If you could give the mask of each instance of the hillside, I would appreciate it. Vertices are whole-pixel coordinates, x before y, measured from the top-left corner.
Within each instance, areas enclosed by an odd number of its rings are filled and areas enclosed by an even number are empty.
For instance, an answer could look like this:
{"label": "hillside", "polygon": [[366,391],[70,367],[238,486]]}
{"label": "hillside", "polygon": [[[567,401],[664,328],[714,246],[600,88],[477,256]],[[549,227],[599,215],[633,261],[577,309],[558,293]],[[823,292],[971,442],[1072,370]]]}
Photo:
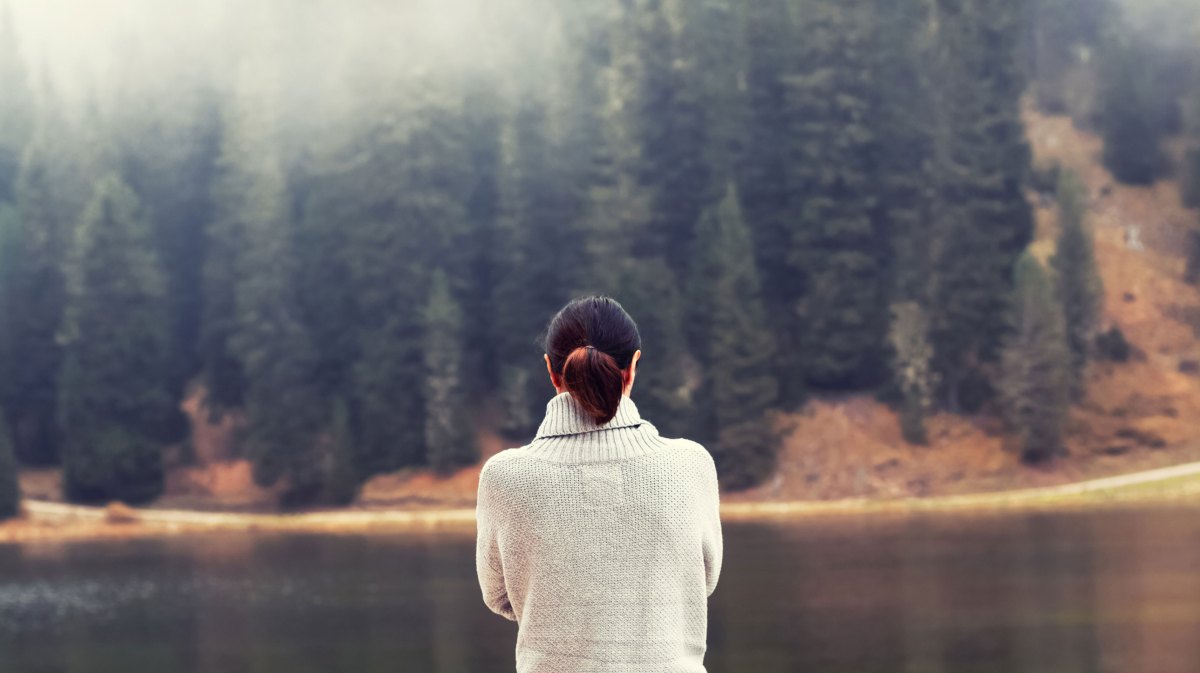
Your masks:
{"label": "hillside", "polygon": [[[803,413],[778,421],[792,426],[775,479],[749,492],[727,495],[733,501],[923,496],[1053,485],[1200,460],[1200,291],[1182,282],[1184,237],[1198,215],[1181,207],[1177,183],[1166,180],[1146,189],[1118,185],[1100,164],[1101,140],[1077,129],[1064,117],[1048,117],[1026,110],[1028,135],[1038,164],[1055,161],[1080,173],[1089,188],[1098,262],[1105,287],[1104,324],[1119,326],[1135,349],[1130,363],[1096,363],[1088,373],[1087,398],[1072,410],[1067,443],[1070,456],[1042,469],[1020,465],[1015,454],[1007,451],[993,419],[939,415],[929,422],[930,447],[913,447],[903,443],[896,417],[870,397],[814,401]],[[1035,198],[1038,228],[1035,252],[1044,258],[1052,254],[1056,232],[1054,205]]]}
{"label": "hillside", "polygon": [[[1180,206],[1177,184],[1167,180],[1147,189],[1118,185],[1099,164],[1100,140],[1073,127],[1066,117],[1046,117],[1027,110],[1028,133],[1038,163],[1056,161],[1079,172],[1089,186],[1098,260],[1105,287],[1104,322],[1119,326],[1135,349],[1128,363],[1100,363],[1088,373],[1088,397],[1073,409],[1068,440],[1069,456],[1043,468],[1025,467],[1008,451],[994,419],[940,414],[929,421],[930,446],[914,447],[903,443],[895,414],[867,395],[812,400],[800,414],[778,414],[773,421],[785,436],[778,474],[757,489],[722,495],[727,501],[824,500],[855,497],[888,498],[966,493],[1054,485],[1200,460],[1200,291],[1181,282],[1184,234],[1198,217]],[[238,510],[268,508],[276,494],[254,486],[247,462],[230,459],[227,451],[236,423],[228,419],[218,426],[205,423],[194,395],[185,405],[198,427],[193,442],[199,466],[173,468],[159,506]],[[477,465],[442,479],[415,468],[373,478],[365,485],[358,504],[362,509],[462,507],[473,503],[478,477]],[[1038,226],[1036,253],[1044,256],[1053,253],[1055,213],[1053,204],[1035,198]],[[57,472],[36,469],[22,475],[26,494],[37,499],[58,500]],[[486,457],[505,447],[501,439],[484,431],[479,438]]]}

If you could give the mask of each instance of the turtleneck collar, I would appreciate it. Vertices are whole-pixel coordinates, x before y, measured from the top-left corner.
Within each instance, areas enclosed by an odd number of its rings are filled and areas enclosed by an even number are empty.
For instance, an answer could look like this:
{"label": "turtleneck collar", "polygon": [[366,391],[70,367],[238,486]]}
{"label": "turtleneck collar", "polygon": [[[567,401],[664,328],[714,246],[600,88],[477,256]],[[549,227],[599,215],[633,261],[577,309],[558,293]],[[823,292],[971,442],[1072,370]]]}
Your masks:
{"label": "turtleneck collar", "polygon": [[642,419],[634,402],[628,395],[622,395],[615,416],[606,423],[598,425],[569,392],[565,391],[558,394],[547,402],[546,414],[537,431],[534,439],[584,433],[615,428],[638,426],[647,422]]}

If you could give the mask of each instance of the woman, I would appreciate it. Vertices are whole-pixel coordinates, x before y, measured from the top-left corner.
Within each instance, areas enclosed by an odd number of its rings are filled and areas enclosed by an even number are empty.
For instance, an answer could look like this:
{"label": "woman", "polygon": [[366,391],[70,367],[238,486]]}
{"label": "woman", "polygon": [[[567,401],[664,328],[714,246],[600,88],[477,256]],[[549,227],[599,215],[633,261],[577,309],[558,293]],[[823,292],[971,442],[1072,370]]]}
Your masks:
{"label": "woman", "polygon": [[484,463],[478,489],[476,566],[485,604],[494,612],[518,623],[515,667],[519,673],[705,673],[708,598],[716,587],[723,556],[717,475],[710,453],[694,440],[662,438],[653,424],[641,417],[630,395],[642,343],[635,323],[615,300],[600,295],[571,300],[551,321],[543,337],[546,364],[556,395],[546,404],[546,414],[530,444],[501,451]]}

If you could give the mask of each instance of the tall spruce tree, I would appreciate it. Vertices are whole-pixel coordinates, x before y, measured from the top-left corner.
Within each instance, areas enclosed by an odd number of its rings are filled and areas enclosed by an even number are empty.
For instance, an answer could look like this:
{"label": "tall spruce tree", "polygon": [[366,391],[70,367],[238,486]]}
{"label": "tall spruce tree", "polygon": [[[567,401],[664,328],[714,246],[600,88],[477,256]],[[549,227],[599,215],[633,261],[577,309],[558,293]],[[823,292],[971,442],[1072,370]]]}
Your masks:
{"label": "tall spruce tree", "polygon": [[246,413],[245,454],[253,461],[255,481],[268,486],[286,478],[283,504],[292,505],[318,501],[327,496],[331,465],[321,451],[320,434],[329,427],[329,408],[316,385],[317,354],[299,311],[293,217],[287,199],[287,182],[275,151],[274,101],[271,87],[262,85],[260,67],[252,62],[241,65],[236,89],[224,113],[223,133],[214,189],[218,215],[208,230],[209,253],[205,271],[210,293],[209,315],[218,322],[211,343],[209,380],[220,386],[235,384],[232,388],[210,390],[210,403],[221,405],[239,400]]}
{"label": "tall spruce tree", "polygon": [[443,474],[478,460],[479,456],[473,431],[474,425],[468,405],[462,369],[464,328],[462,311],[450,291],[446,273],[439,266],[434,272],[431,280],[429,298],[423,309],[425,381],[425,422],[427,462],[432,469]]}
{"label": "tall spruce tree", "polygon": [[1056,295],[1064,313],[1067,343],[1071,354],[1071,390],[1073,399],[1080,399],[1084,393],[1083,377],[1103,306],[1103,286],[1097,268],[1091,231],[1086,219],[1087,195],[1085,186],[1074,171],[1062,170],[1058,186],[1059,234],[1055,253],[1050,263],[1056,274]]}
{"label": "tall spruce tree", "polygon": [[[19,513],[20,494],[18,466],[13,449],[12,435],[9,428],[4,411],[0,407],[0,519],[11,517]],[[0,320],[0,380],[7,380],[10,352],[7,346],[7,325],[9,321],[6,303],[7,294],[4,287],[5,279],[4,266],[7,262],[5,251],[16,231],[17,214],[14,207],[0,201],[0,316],[6,316]]]}
{"label": "tall spruce tree", "polygon": [[875,219],[880,190],[874,172],[880,150],[873,117],[873,7],[869,1],[807,0],[800,26],[799,72],[786,79],[788,109],[796,118],[791,130],[790,183],[802,205],[793,228],[789,259],[792,274],[807,276],[807,289],[800,304],[806,379],[819,387],[855,387],[875,382],[882,368],[887,326],[885,283],[887,245]]}
{"label": "tall spruce tree", "polygon": [[[197,73],[187,71],[178,77],[125,86],[120,94],[132,100],[141,97],[148,104],[123,108],[111,129],[105,129],[117,138],[115,149],[127,180],[153,217],[156,243],[167,277],[171,322],[171,392],[180,400],[188,383],[200,369],[198,342],[201,325],[205,228],[212,219],[212,181],[220,137],[218,100],[211,84]],[[187,432],[186,418],[181,414],[176,419],[177,433],[181,436]]]}
{"label": "tall spruce tree", "polygon": [[693,64],[681,54],[680,40],[671,27],[661,0],[646,0],[627,10],[636,13],[632,22],[638,59],[635,92],[630,103],[635,142],[639,149],[631,179],[648,190],[648,212],[632,231],[634,255],[649,258],[659,257],[679,277],[685,277],[687,269],[687,253],[696,222],[702,210],[711,199],[706,151],[708,144],[705,115],[688,69]]}
{"label": "tall spruce tree", "polygon": [[92,201],[80,225],[78,242],[72,254],[69,299],[62,329],[66,344],[60,381],[64,492],[71,500],[89,502],[117,499],[132,503],[150,501],[162,491],[164,478],[161,452],[173,406],[168,390],[167,364],[169,335],[165,280],[154,244],[153,229],[136,195],[116,174],[109,174],[97,183]]}
{"label": "tall spruce tree", "polygon": [[743,217],[736,188],[731,182],[718,206],[708,209],[698,222],[694,248],[688,306],[695,309],[689,324],[700,336],[699,356],[704,384],[699,388],[693,427],[713,454],[722,481],[727,487],[737,489],[752,486],[773,472],[778,444],[763,415],[777,401],[778,389],[772,370],[777,350],[766,321],[751,239]]}
{"label": "tall spruce tree", "polygon": [[1099,68],[1101,87],[1098,113],[1104,144],[1103,163],[1120,182],[1136,185],[1150,185],[1162,175],[1168,164],[1163,146],[1164,126],[1160,117],[1160,105],[1149,47],[1130,35],[1116,33],[1105,40],[1100,51]]}
{"label": "tall spruce tree", "polygon": [[871,49],[874,73],[871,120],[878,144],[878,162],[874,170],[878,195],[875,212],[881,234],[886,240],[886,253],[881,262],[886,268],[883,283],[890,301],[927,304],[930,272],[931,205],[936,193],[932,181],[933,137],[936,130],[931,122],[932,108],[929,66],[932,37],[929,2],[899,3],[888,0],[875,0],[873,11],[875,48]]}
{"label": "tall spruce tree", "polygon": [[0,520],[7,519],[18,515],[22,509],[20,503],[21,497],[18,464],[12,450],[11,434],[4,419],[4,414],[0,411]]}
{"label": "tall spruce tree", "polygon": [[14,436],[14,450],[19,460],[28,464],[49,465],[58,459],[58,435],[56,421],[57,377],[62,355],[56,336],[66,302],[66,285],[62,270],[73,225],[63,219],[64,212],[58,205],[61,185],[54,180],[53,158],[48,153],[45,132],[39,132],[25,153],[16,189],[18,216],[0,262],[7,313],[5,323],[8,369],[6,378],[0,385],[3,395],[0,399]]}
{"label": "tall spruce tree", "polygon": [[1184,205],[1190,208],[1200,208],[1200,72],[1196,76],[1197,81],[1193,86],[1194,90],[1187,107],[1186,118],[1185,148],[1181,173],[1181,189]]}
{"label": "tall spruce tree", "polygon": [[[471,187],[470,173],[466,171],[466,145],[462,140],[461,101],[433,82],[414,82],[400,89],[411,94],[409,120],[374,125],[360,142],[370,149],[359,163],[356,220],[347,242],[359,337],[358,354],[351,373],[361,467],[365,474],[424,464],[428,458],[426,416],[423,306],[428,302],[431,264],[435,259],[453,269],[465,266],[462,228],[467,222],[465,203]],[[456,302],[466,278],[447,278]]]}
{"label": "tall spruce tree", "polygon": [[792,19],[787,0],[766,0],[744,4],[746,59],[745,77],[747,117],[742,150],[738,160],[738,187],[744,203],[746,221],[753,237],[756,261],[761,274],[763,298],[771,332],[780,348],[775,368],[781,403],[790,407],[799,404],[806,394],[805,379],[799,345],[802,325],[798,315],[798,303],[805,289],[805,275],[796,273],[789,259],[798,205],[790,181],[790,143],[792,118],[788,112],[784,77],[795,70],[795,42],[792,38]]}
{"label": "tall spruce tree", "polygon": [[936,51],[933,58],[935,135],[933,175],[937,193],[932,212],[930,302],[931,337],[935,352],[935,368],[943,387],[942,398],[951,410],[972,409],[982,403],[982,395],[967,395],[966,382],[974,382],[970,389],[986,388],[983,364],[994,360],[1006,328],[1002,313],[1012,286],[1012,264],[1032,238],[1034,216],[1023,191],[1031,159],[1018,107],[1024,84],[1016,53],[1021,27],[1022,5],[1008,0],[936,0]]}
{"label": "tall spruce tree", "polygon": [[505,307],[494,326],[499,340],[497,351],[501,366],[499,377],[505,412],[505,431],[512,437],[532,433],[545,412],[545,403],[553,394],[536,341],[552,317],[571,297],[582,292],[590,265],[587,219],[579,214],[577,186],[563,179],[570,176],[562,149],[545,133],[548,121],[543,103],[529,97],[519,102],[504,140],[505,172],[501,187],[501,213],[497,245],[510,271],[497,283],[494,304]]}
{"label": "tall spruce tree", "polygon": [[1052,458],[1062,451],[1062,439],[1070,403],[1070,356],[1062,310],[1054,296],[1053,284],[1039,261],[1029,252],[1019,258],[1015,270],[1015,287],[1010,312],[1013,328],[1004,348],[1000,386],[1005,416],[1016,436],[1022,459],[1028,462],[1036,462]]}

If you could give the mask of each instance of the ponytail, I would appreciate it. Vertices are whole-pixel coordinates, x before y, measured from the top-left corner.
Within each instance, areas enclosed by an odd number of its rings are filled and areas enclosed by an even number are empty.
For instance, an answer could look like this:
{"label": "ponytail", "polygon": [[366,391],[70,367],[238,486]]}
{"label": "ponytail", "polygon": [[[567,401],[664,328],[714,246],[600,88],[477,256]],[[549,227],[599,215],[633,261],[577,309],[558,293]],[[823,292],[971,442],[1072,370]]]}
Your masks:
{"label": "ponytail", "polygon": [[604,424],[613,418],[617,411],[624,386],[623,372],[612,356],[589,345],[576,347],[568,356],[564,363],[562,372],[563,384],[588,414],[594,418],[597,424]]}

